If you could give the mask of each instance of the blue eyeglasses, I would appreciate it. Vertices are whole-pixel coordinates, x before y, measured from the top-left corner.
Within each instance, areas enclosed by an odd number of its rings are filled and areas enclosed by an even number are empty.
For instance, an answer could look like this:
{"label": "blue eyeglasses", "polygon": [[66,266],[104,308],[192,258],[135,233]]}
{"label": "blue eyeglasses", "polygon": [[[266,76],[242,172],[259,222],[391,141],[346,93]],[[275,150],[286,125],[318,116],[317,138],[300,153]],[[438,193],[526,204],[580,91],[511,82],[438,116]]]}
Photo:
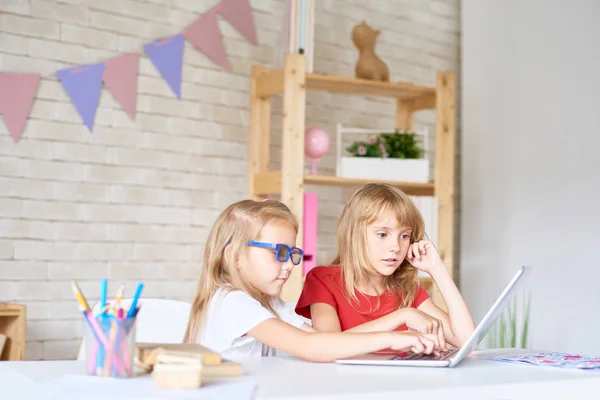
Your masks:
{"label": "blue eyeglasses", "polygon": [[276,259],[280,262],[287,262],[291,258],[292,263],[295,265],[299,265],[302,260],[303,256],[303,250],[297,247],[291,247],[287,245],[283,244],[277,244],[264,242],[250,241],[246,245],[257,247],[275,249],[275,253]]}

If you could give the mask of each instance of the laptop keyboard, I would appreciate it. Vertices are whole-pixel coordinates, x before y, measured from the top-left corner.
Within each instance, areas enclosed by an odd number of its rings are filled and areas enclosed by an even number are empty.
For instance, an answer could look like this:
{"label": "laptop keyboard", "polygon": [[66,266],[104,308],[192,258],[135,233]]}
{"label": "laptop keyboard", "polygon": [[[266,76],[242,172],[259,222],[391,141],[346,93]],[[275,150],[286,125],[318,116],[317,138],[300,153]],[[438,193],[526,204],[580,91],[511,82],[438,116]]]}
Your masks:
{"label": "laptop keyboard", "polygon": [[439,355],[429,354],[419,354],[410,352],[402,356],[399,356],[393,359],[397,360],[445,360],[455,354],[459,349],[454,349],[447,352],[443,353]]}

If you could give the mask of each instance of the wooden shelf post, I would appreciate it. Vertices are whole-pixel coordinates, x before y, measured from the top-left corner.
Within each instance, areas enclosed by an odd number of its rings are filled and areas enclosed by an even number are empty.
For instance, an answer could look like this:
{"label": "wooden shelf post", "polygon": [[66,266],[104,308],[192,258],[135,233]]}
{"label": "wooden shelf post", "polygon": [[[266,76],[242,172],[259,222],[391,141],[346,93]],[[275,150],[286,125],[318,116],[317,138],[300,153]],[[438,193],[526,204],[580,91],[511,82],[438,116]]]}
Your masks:
{"label": "wooden shelf post", "polygon": [[271,96],[260,97],[258,93],[258,80],[260,76],[268,72],[270,68],[263,66],[253,66],[251,74],[250,101],[250,133],[248,146],[249,150],[249,199],[262,200],[257,190],[257,184],[255,174],[267,172],[270,158],[270,145],[271,113]]}
{"label": "wooden shelf post", "polygon": [[413,130],[414,118],[414,109],[413,111],[414,101],[412,100],[406,100],[396,99],[396,129],[403,131],[409,130]]}
{"label": "wooden shelf post", "polygon": [[[437,75],[436,96],[436,158],[434,182],[435,186],[435,194],[438,200],[438,249],[445,265],[453,278],[454,262],[454,226],[455,192],[454,178],[455,174],[455,81],[454,74],[440,71]],[[433,285],[433,300],[438,306],[446,308],[443,300],[436,285]]]}
{"label": "wooden shelf post", "polygon": [[[299,230],[297,238],[297,246],[302,248],[303,228],[304,182],[304,160],[306,80],[304,57],[298,54],[286,54],[284,62],[283,87],[283,138],[281,184],[281,201],[289,207],[293,214],[298,218]],[[284,301],[296,301],[303,284],[302,266],[297,266],[293,271],[282,291],[282,297]]]}

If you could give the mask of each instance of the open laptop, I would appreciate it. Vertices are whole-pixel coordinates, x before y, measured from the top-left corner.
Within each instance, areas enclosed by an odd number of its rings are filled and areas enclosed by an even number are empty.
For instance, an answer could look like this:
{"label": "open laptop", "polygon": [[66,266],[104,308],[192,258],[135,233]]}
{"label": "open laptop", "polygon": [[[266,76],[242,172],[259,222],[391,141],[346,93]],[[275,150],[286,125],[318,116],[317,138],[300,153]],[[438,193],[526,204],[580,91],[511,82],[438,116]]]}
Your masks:
{"label": "open laptop", "polygon": [[497,319],[499,318],[505,306],[510,302],[518,288],[531,272],[532,267],[524,266],[519,269],[478,325],[462,348],[449,351],[438,356],[431,354],[417,354],[410,352],[401,354],[377,354],[375,353],[336,360],[337,363],[344,364],[371,365],[406,366],[429,367],[453,367],[457,365],[467,357],[476,348]]}

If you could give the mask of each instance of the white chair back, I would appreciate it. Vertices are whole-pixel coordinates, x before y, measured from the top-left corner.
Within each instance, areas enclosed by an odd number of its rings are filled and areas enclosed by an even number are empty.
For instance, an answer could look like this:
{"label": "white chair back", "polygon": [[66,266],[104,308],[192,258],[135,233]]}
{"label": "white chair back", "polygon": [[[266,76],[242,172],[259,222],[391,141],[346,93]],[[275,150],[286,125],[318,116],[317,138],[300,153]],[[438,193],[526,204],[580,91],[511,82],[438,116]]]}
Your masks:
{"label": "white chair back", "polygon": [[[139,301],[140,309],[136,319],[136,327],[135,338],[136,342],[169,343],[182,343],[185,333],[191,308],[191,303],[172,300],[158,299],[150,299],[146,298]],[[123,299],[121,303],[124,309],[128,309],[131,303],[132,299]],[[85,359],[85,351],[80,351],[86,347],[83,341],[78,355],[78,359]],[[93,308],[94,315],[99,312],[100,304],[95,304]]]}

